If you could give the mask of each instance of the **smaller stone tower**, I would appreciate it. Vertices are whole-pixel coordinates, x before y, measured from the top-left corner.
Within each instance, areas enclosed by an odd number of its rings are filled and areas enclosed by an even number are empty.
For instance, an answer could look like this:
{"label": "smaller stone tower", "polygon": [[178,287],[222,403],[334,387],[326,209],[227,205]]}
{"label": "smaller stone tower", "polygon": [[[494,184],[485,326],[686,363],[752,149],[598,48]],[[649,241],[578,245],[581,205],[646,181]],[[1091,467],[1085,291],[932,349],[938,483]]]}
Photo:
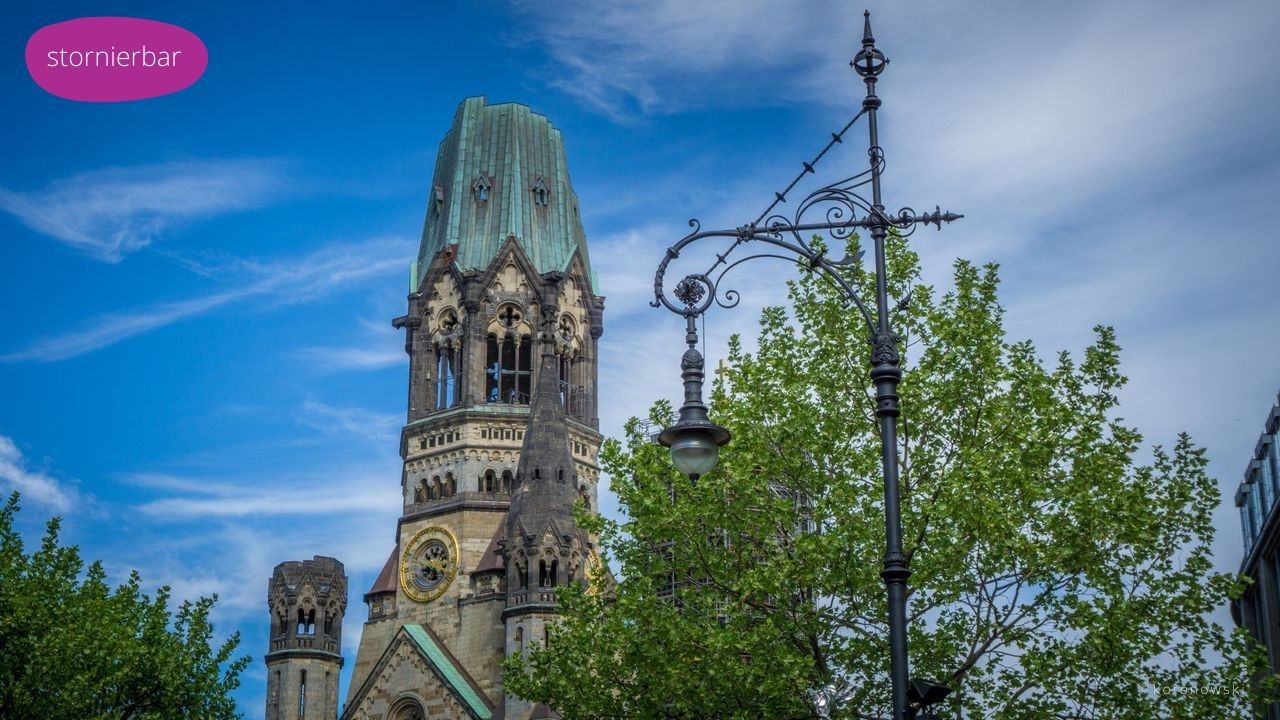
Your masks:
{"label": "smaller stone tower", "polygon": [[[506,537],[499,541],[499,550],[507,564],[506,601],[503,613],[507,657],[524,655],[531,646],[545,646],[549,641],[549,626],[558,617],[557,588],[587,581],[586,564],[593,547],[590,537],[577,527],[573,512],[575,500],[586,495],[579,484],[556,373],[555,324],[558,309],[552,304],[543,304],[543,328],[539,335],[541,360],[527,428],[524,436],[506,528]],[[544,705],[537,705],[511,694],[505,694],[505,718],[535,718],[554,717]]]}
{"label": "smaller stone tower", "polygon": [[284,562],[276,566],[268,586],[268,604],[271,615],[270,650],[265,658],[268,670],[266,720],[334,720],[338,713],[338,680],[343,661],[341,653],[341,627],[347,604],[347,580],[342,563],[331,557],[316,556],[311,560]]}

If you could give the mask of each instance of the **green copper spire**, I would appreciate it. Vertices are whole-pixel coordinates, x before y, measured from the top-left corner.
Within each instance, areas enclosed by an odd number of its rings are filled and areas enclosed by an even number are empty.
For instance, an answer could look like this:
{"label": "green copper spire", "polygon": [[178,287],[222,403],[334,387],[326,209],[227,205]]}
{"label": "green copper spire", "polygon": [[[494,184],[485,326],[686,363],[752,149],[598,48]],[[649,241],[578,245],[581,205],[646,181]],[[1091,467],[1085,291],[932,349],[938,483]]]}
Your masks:
{"label": "green copper spire", "polygon": [[[562,135],[545,117],[518,103],[486,104],[483,97],[472,97],[460,103],[451,128],[438,151],[416,270],[422,273],[436,253],[452,243],[458,245],[456,264],[462,270],[487,267],[509,235],[515,235],[538,272],[565,271],[576,252],[595,286],[596,282],[590,267],[585,237],[578,214],[578,200],[569,178]],[[414,277],[415,290],[422,278]]]}

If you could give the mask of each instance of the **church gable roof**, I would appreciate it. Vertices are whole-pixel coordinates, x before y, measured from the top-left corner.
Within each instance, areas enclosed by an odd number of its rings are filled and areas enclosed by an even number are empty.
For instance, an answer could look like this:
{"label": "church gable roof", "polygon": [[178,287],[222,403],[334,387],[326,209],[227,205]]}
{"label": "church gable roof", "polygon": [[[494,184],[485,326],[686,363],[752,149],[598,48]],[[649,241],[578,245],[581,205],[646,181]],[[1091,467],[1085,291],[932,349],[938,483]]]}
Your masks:
{"label": "church gable roof", "polygon": [[[418,687],[425,692],[431,689],[442,691],[452,698],[471,720],[495,720],[494,705],[438,637],[427,627],[417,624],[406,624],[399,629],[360,688],[348,699],[343,715],[344,719],[363,717],[361,706],[376,699],[369,696],[383,684],[392,687]],[[413,682],[401,682],[406,678],[398,678],[396,682],[380,683],[384,675],[411,673],[417,668],[421,675]],[[407,666],[404,661],[406,649],[422,661]]]}
{"label": "church gable roof", "polygon": [[538,273],[564,271],[575,253],[581,258],[595,289],[578,209],[578,199],[569,178],[563,137],[547,118],[518,103],[487,104],[482,96],[464,99],[438,151],[417,265],[420,274],[438,251],[451,244],[458,244],[456,264],[461,269],[488,267],[509,235],[517,236]]}
{"label": "church gable roof", "polygon": [[493,536],[473,574],[505,569],[505,563],[500,551],[500,546],[506,522],[500,522],[496,527]]}
{"label": "church gable roof", "polygon": [[397,562],[399,555],[398,544],[392,550],[382,569],[370,589],[366,594],[366,598],[371,595],[389,592],[395,592],[397,585]]}

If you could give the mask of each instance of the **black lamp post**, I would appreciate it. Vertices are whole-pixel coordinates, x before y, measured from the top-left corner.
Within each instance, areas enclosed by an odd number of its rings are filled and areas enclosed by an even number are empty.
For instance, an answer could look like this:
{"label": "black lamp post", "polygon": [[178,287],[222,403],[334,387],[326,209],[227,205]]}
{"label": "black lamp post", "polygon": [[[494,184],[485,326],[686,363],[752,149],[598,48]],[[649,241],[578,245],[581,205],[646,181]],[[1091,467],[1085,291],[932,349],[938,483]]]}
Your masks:
{"label": "black lamp post", "polygon": [[[906,206],[894,214],[886,213],[881,197],[880,179],[885,157],[878,143],[876,82],[889,61],[875,45],[868,14],[864,12],[864,33],[860,49],[850,64],[865,83],[866,92],[858,112],[799,173],[753,222],[734,229],[703,231],[696,219],[688,222],[694,230],[668,249],[656,272],[654,307],[662,306],[686,318],[686,341],[689,346],[682,359],[685,401],[676,424],[659,434],[659,443],[670,448],[674,465],[695,480],[715,466],[719,448],[730,440],[729,432],[711,422],[701,398],[704,359],[697,349],[696,319],[715,303],[727,309],[736,306],[741,298],[735,290],[718,291],[724,275],[740,264],[756,258],[776,258],[800,263],[811,271],[820,271],[842,290],[864,319],[872,351],[870,377],[876,388],[876,413],[880,430],[885,503],[886,550],[881,575],[887,588],[890,640],[893,720],[910,720],[918,710],[940,701],[949,691],[943,686],[908,678],[906,591],[910,570],[902,546],[897,443],[898,385],[902,376],[898,336],[891,331],[886,276],[885,241],[891,227],[908,236],[922,225],[942,226],[964,216],[937,209],[921,214]],[[801,199],[790,216],[778,209],[788,195],[860,118],[867,119],[869,168],[821,187]],[[861,228],[870,232],[874,254],[876,290],[874,315],[838,268],[860,262],[861,252],[832,261],[826,257],[826,249],[813,247],[804,235],[824,230],[837,239],[845,239]],[[673,289],[676,305],[664,293],[664,278],[668,265],[690,244],[708,237],[733,239],[705,273],[686,275]],[[772,247],[731,261],[730,255],[741,246],[755,243]],[[870,200],[861,195],[869,185]],[[805,222],[816,214],[819,222]]]}

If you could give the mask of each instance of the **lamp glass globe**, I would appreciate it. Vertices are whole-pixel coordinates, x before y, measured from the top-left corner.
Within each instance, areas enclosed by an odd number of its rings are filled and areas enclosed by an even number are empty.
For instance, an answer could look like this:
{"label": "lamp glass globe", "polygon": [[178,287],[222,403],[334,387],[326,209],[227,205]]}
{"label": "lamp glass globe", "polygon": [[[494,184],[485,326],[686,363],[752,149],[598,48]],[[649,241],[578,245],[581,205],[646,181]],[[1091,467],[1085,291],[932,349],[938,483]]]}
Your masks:
{"label": "lamp glass globe", "polygon": [[670,447],[670,453],[673,464],[682,473],[693,476],[702,476],[714,468],[718,460],[719,447],[710,434],[704,431],[693,431],[684,434],[673,442]]}

